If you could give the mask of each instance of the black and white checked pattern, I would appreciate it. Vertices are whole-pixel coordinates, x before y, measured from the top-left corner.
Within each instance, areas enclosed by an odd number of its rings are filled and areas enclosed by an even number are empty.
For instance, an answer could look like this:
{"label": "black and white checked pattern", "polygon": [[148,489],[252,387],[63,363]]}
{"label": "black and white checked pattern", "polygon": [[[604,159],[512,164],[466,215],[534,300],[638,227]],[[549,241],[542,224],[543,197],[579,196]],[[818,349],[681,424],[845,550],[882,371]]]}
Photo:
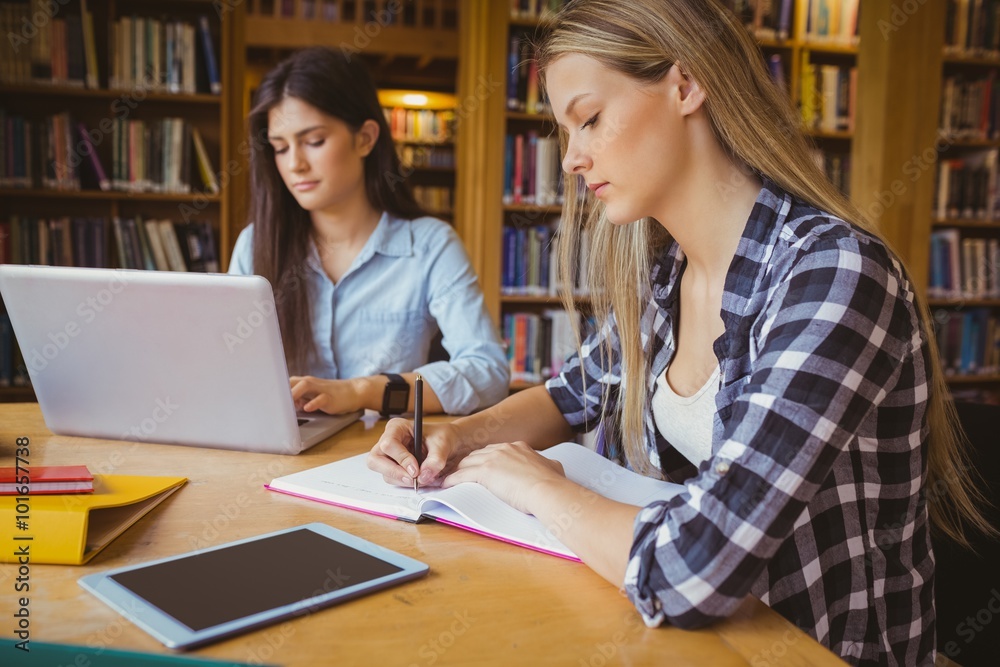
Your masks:
{"label": "black and white checked pattern", "polygon": [[[670,501],[653,503],[637,515],[625,590],[650,626],[666,622],[685,628],[699,627],[731,614],[750,592],[848,661],[860,665],[930,665],[934,658],[933,560],[924,490],[927,440],[927,351],[911,286],[898,260],[876,238],[791,196],[766,180],[746,226],[726,282],[722,306],[725,334],[713,344],[721,369],[711,458],[695,470],[656,430],[649,402],[645,407],[645,434],[649,458],[672,480],[684,483],[688,490]],[[599,445],[605,456],[621,460],[614,412],[623,378],[614,316],[602,331],[594,335],[546,386],[568,422],[581,432],[601,425]],[[655,381],[672,359],[683,254],[675,243],[654,266],[641,333],[649,365],[646,381],[650,401]],[[600,345],[607,338],[612,357],[602,370]],[[602,422],[601,392],[608,392],[609,418]]]}

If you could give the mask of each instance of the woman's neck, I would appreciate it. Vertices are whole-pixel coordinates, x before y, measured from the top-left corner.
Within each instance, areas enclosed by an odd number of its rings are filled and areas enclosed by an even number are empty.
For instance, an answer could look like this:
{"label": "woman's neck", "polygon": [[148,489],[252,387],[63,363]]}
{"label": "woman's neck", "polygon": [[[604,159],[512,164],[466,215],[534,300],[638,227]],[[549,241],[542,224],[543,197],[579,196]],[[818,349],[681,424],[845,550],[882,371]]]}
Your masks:
{"label": "woman's neck", "polygon": [[381,217],[381,212],[373,207],[368,200],[365,193],[362,189],[358,195],[337,206],[310,213],[312,224],[312,236],[322,256],[324,249],[340,249],[363,246],[376,227]]}
{"label": "woman's neck", "polygon": [[737,165],[722,149],[707,126],[704,132],[694,132],[690,154],[698,157],[686,164],[685,177],[671,189],[672,196],[657,219],[680,245],[688,262],[686,273],[712,284],[722,285],[762,185],[757,175]]}

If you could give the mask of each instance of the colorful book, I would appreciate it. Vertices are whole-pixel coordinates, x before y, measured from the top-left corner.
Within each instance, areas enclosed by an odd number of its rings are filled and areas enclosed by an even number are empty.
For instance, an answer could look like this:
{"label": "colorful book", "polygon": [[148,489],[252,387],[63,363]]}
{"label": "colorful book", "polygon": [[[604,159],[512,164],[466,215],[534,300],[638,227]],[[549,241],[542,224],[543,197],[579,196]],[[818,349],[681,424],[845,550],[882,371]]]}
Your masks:
{"label": "colorful book", "polygon": [[185,483],[187,478],[113,475],[94,475],[94,493],[70,495],[47,495],[30,498],[29,513],[18,510],[18,496],[0,496],[0,541],[13,547],[0,551],[0,563],[18,563],[17,546],[27,549],[32,563],[65,564],[85,564],[117,537]]}
{"label": "colorful book", "polygon": [[[291,495],[395,519],[413,522],[428,519],[545,553],[573,560],[580,559],[536,518],[512,508],[479,484],[467,482],[448,489],[421,489],[415,492],[412,488],[388,485],[381,476],[367,467],[367,453],[340,461],[274,479],[266,488]],[[541,452],[543,456],[561,463],[567,478],[609,499],[641,507],[659,500],[667,500],[684,490],[683,486],[639,475],[576,443],[564,443]]]}
{"label": "colorful book", "polygon": [[26,468],[4,467],[0,468],[0,495],[27,495],[50,494],[89,493],[94,491],[94,478],[85,465],[74,466],[37,466]]}

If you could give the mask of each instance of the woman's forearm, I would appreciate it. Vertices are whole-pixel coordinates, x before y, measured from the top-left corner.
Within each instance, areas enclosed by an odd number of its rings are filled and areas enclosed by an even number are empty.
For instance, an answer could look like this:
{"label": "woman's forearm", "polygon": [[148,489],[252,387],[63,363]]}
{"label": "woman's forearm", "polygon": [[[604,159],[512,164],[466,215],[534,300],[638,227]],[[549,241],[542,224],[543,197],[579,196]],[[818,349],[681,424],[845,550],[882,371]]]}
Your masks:
{"label": "woman's forearm", "polygon": [[614,585],[622,587],[633,539],[633,527],[639,507],[613,501],[571,481],[563,478],[539,484],[530,495],[529,509],[557,539],[579,556],[581,560]]}
{"label": "woman's forearm", "polygon": [[458,431],[464,445],[470,449],[478,449],[489,444],[504,442],[524,441],[536,449],[544,449],[555,444],[573,439],[574,433],[544,387],[538,386],[513,394],[496,405],[478,413],[456,420],[453,424]]}

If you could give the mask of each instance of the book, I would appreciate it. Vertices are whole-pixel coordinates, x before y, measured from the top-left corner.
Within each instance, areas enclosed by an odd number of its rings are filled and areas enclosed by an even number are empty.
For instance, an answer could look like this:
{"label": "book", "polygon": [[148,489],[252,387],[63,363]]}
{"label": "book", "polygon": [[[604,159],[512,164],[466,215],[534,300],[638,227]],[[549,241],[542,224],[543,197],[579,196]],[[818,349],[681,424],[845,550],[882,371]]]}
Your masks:
{"label": "book", "polygon": [[0,467],[0,495],[23,495],[85,493],[94,492],[93,476],[84,464],[74,466],[35,466],[28,468]]}
{"label": "book", "polygon": [[0,641],[0,654],[7,656],[19,656],[15,649],[27,650],[23,646],[30,646],[30,651],[19,657],[23,662],[12,663],[28,667],[36,667],[56,665],[88,665],[96,667],[170,667],[170,665],[196,667],[248,667],[255,664],[260,665],[259,659],[249,662],[236,662],[229,660],[206,659],[190,655],[138,652],[140,651],[112,649],[105,646],[103,641],[91,641],[87,646],[47,642],[42,642],[36,639],[23,640],[13,637],[2,637]]}
{"label": "book", "polygon": [[218,67],[215,56],[214,45],[209,24],[208,17],[204,15],[199,17],[199,29],[203,51],[203,56],[211,93],[217,95],[221,95],[221,84]]}
{"label": "book", "polygon": [[26,503],[23,496],[0,496],[0,542],[12,546],[0,552],[0,563],[18,563],[19,554],[28,556],[31,563],[64,564],[84,564],[186,482],[186,478],[114,475],[94,475],[94,492],[89,494],[32,496]]}
{"label": "book", "polygon": [[[367,453],[274,479],[265,488],[287,494],[391,518],[414,522],[430,519],[514,544],[572,560],[580,559],[536,518],[512,508],[479,484],[464,483],[448,489],[424,488],[418,490],[386,484],[381,475],[367,468]],[[658,500],[667,500],[684,490],[683,486],[645,477],[629,470],[576,443],[563,443],[541,452],[544,457],[561,462],[567,478],[609,499],[641,507]]]}

